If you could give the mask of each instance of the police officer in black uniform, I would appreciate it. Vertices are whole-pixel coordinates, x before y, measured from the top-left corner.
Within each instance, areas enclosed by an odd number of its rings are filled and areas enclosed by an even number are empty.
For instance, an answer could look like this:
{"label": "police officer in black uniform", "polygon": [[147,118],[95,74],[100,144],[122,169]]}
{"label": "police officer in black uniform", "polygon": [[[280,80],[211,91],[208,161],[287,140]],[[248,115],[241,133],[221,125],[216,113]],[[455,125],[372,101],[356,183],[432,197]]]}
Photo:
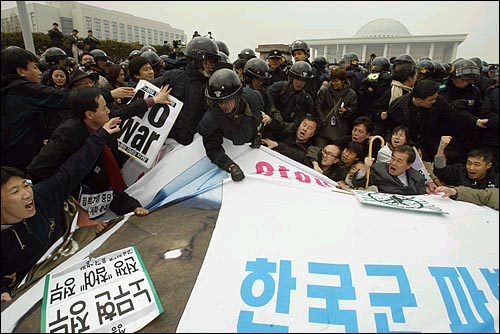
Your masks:
{"label": "police officer in black uniform", "polygon": [[311,65],[304,61],[296,61],[290,68],[288,72],[288,81],[280,81],[270,86],[268,90],[274,107],[280,112],[283,118],[284,126],[283,131],[288,131],[288,129],[294,126],[298,126],[303,118],[308,114],[318,116],[314,106],[314,102],[311,96],[305,89],[307,82],[314,78]]}
{"label": "police officer in black uniform", "polygon": [[203,115],[207,109],[207,102],[205,96],[205,89],[209,78],[212,74],[216,65],[220,61],[219,51],[216,43],[211,38],[199,36],[191,39],[187,46],[185,51],[187,59],[187,64],[185,68],[179,68],[165,72],[163,76],[152,80],[153,84],[159,87],[169,84],[172,89],[171,94],[180,100],[184,103],[180,112],[168,136],[183,145],[189,145],[193,140],[194,135],[197,131],[197,127]]}
{"label": "police officer in black uniform", "polygon": [[239,77],[234,71],[226,68],[222,68],[214,72],[210,78],[204,94],[209,101],[209,109],[204,115],[198,126],[198,131],[203,138],[203,142],[207,155],[212,163],[216,164],[219,168],[230,173],[233,181],[240,181],[244,179],[245,175],[241,169],[225,152],[222,146],[224,137],[230,139],[236,145],[242,145],[252,141],[251,147],[257,148],[260,147],[260,137],[256,137],[257,133],[257,127],[261,124],[262,120],[261,112],[252,108],[252,104],[247,102],[242,95],[243,86]]}
{"label": "police officer in black uniform", "polygon": [[[440,90],[439,94],[446,99],[451,109],[460,109],[465,110],[474,116],[478,117],[481,106],[481,94],[479,89],[474,83],[475,78],[480,75],[480,70],[472,60],[465,59],[461,59],[452,63],[449,78],[440,85]],[[465,159],[468,152],[478,146],[480,139],[480,130],[476,127],[469,130],[462,127],[452,122],[443,123],[443,135],[453,136],[449,146],[456,148],[459,151],[461,159]]]}
{"label": "police officer in black uniform", "polygon": [[390,68],[391,65],[388,58],[383,56],[380,56],[373,59],[369,68],[370,72],[367,77],[363,78],[361,88],[358,94],[358,103],[360,116],[364,116],[372,120],[373,109],[376,101],[381,97],[383,93],[389,89],[392,79]]}
{"label": "police officer in black uniform", "polygon": [[310,55],[310,49],[308,45],[305,41],[300,40],[296,40],[290,44],[290,53],[294,59],[295,63],[299,61],[303,61],[311,66],[311,70],[312,76],[307,82],[305,89],[309,94],[312,98],[314,102],[315,101],[319,89],[321,85],[320,81],[320,76],[317,68],[313,67],[309,59]]}
{"label": "police officer in black uniform", "polygon": [[281,81],[286,81],[287,77],[286,73],[281,65],[282,65],[283,61],[283,56],[281,51],[277,49],[274,49],[269,52],[267,59],[271,77],[269,84],[270,86],[276,82]]}

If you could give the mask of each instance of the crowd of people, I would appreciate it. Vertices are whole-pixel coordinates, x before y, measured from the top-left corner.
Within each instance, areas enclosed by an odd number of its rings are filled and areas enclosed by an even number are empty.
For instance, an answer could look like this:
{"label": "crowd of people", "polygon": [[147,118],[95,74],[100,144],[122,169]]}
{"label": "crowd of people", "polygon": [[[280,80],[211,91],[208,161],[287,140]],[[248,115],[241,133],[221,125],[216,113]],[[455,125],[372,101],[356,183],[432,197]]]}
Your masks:
{"label": "crowd of people", "polygon": [[[447,65],[424,57],[416,61],[409,53],[392,58],[373,55],[364,67],[357,54],[350,52],[345,54],[339,63],[330,64],[322,55],[311,61],[309,45],[299,39],[289,44],[293,63],[286,63],[282,50],[271,50],[267,59],[258,58],[251,48],[244,48],[233,63],[229,62],[229,49],[223,41],[195,33],[183,51],[169,49],[167,44],[161,52],[149,45],[131,52],[127,60],[114,64],[90,30],[84,43],[90,45],[86,50],[80,49],[77,29],[73,30],[72,56],[68,56],[59,43],[62,38],[55,23],[49,34],[54,44],[40,57],[15,45],[2,50],[1,88],[2,92],[2,165],[1,169],[2,277],[2,300],[10,300],[13,287],[20,282],[42,255],[64,231],[62,220],[65,203],[69,201],[78,207],[80,226],[96,225],[96,233],[106,229],[106,223],[98,220],[110,209],[117,214],[132,212],[140,216],[149,214],[137,200],[126,193],[121,168],[128,157],[118,149],[117,138],[120,123],[130,117],[141,116],[154,104],[170,104],[169,95],[174,96],[184,104],[168,136],[181,145],[189,145],[197,132],[201,135],[208,158],[238,182],[245,178],[244,172],[222,147],[223,137],[238,145],[249,144],[254,149],[263,145],[309,167],[335,181],[341,189],[363,189],[403,195],[416,195],[439,192],[454,199],[468,201],[498,209],[498,152],[499,70],[477,59],[458,59]],[[142,79],[162,88],[154,98],[139,99],[129,103],[134,94],[134,87]]]}

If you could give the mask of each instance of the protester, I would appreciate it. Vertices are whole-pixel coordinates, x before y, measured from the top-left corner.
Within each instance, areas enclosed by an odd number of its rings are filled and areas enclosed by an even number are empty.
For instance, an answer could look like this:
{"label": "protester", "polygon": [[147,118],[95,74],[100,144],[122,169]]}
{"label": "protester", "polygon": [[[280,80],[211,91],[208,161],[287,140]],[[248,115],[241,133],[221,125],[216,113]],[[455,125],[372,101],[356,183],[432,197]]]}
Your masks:
{"label": "protester", "polygon": [[478,189],[499,187],[499,175],[493,170],[493,156],[491,152],[483,148],[474,149],[467,153],[467,157],[466,164],[462,163],[448,164],[444,156],[444,150],[449,145],[453,138],[450,136],[442,136],[434,161],[434,173],[439,179],[447,185],[453,185],[457,186],[462,185]]}
{"label": "protester", "polygon": [[355,187],[363,187],[366,185],[367,173],[368,168],[370,168],[370,174],[368,186],[375,185],[380,192],[407,195],[420,195],[426,193],[425,182],[425,178],[416,170],[411,167],[416,157],[415,151],[409,145],[405,145],[394,148],[390,163],[377,163],[373,164],[373,158],[365,157],[365,167],[359,175],[354,177],[352,182]]}
{"label": "protester", "polygon": [[2,101],[1,108],[2,119],[1,123],[2,145],[2,153],[1,158],[2,166],[12,166],[24,170],[41,148],[48,137],[51,130],[46,127],[50,114],[55,114],[57,119],[59,113],[64,113],[68,108],[65,90],[60,90],[40,84],[40,77],[41,73],[38,67],[38,59],[32,52],[16,47],[1,50],[1,73],[2,77],[1,86]]}
{"label": "protester", "polygon": [[1,295],[2,301],[10,301],[12,297],[10,291],[19,284],[40,258],[64,231],[61,231],[63,215],[63,203],[70,193],[92,169],[100,154],[102,149],[110,135],[119,131],[120,118],[111,118],[85,140],[85,144],[60,165],[51,176],[32,186],[24,172],[12,167],[1,166],[1,252],[2,256],[1,273]]}
{"label": "protester", "polygon": [[[65,121],[56,130],[54,135],[33,160],[28,169],[30,175],[35,183],[53,174],[62,161],[82,146],[88,136],[108,121],[110,112],[98,88],[84,86],[71,90],[69,95],[70,105],[74,117]],[[125,161],[124,157],[118,153],[117,137],[111,137],[103,148],[102,153],[98,158],[92,171],[87,174],[80,187],[71,189],[74,196],[79,202],[83,208],[87,210],[91,219],[101,216],[107,211],[108,207],[118,215],[134,212],[138,215],[144,215],[148,213],[135,198],[131,197],[124,191],[126,187],[121,174],[121,167]],[[137,99],[133,108],[114,110],[112,116],[118,116],[123,120],[138,115],[142,116],[147,109],[157,103],[168,103],[169,89],[167,85],[155,97],[148,99]],[[106,200],[98,203],[92,203],[86,199],[99,194]]]}
{"label": "protester", "polygon": [[487,206],[495,210],[499,210],[499,188],[494,188],[476,189],[464,186],[451,187],[441,186],[436,188],[436,193],[443,193],[442,197],[448,197],[454,200],[469,202],[478,205],[483,206]]}

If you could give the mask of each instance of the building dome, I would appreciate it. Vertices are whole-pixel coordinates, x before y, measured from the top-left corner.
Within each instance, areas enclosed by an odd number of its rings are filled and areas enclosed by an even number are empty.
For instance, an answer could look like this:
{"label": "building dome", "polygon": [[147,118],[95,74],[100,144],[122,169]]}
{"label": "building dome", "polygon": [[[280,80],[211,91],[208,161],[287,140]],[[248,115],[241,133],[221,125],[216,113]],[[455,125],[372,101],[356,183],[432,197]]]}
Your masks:
{"label": "building dome", "polygon": [[403,24],[396,20],[392,19],[384,18],[373,20],[367,23],[358,30],[354,37],[364,38],[379,37],[411,36],[409,31]]}

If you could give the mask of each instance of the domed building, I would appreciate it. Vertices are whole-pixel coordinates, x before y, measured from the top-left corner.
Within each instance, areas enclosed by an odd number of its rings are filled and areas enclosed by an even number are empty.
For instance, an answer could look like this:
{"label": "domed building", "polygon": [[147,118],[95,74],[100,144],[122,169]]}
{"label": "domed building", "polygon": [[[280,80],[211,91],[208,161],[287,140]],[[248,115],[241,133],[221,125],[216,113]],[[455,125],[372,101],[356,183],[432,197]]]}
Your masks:
{"label": "domed building", "polygon": [[313,58],[320,55],[324,56],[329,60],[340,60],[345,53],[352,52],[358,54],[361,62],[366,62],[372,53],[378,56],[394,57],[404,53],[412,55],[415,60],[425,56],[429,57],[433,60],[446,63],[450,62],[456,58],[458,45],[464,41],[468,34],[440,35],[412,35],[405,25],[396,20],[388,18],[380,18],[371,21],[362,26],[353,37],[349,38],[315,39],[305,40],[314,51],[311,57]]}
{"label": "domed building", "polygon": [[[436,61],[446,63],[453,61],[456,57],[458,45],[466,39],[467,34],[442,35],[412,35],[405,25],[396,20],[388,18],[380,18],[371,21],[362,26],[353,37],[343,38],[319,39],[304,39],[308,44],[311,50],[311,60],[318,56],[324,56],[328,61],[332,63],[340,61],[345,53],[352,52],[358,54],[361,62],[366,62],[371,54],[378,56],[395,57],[401,54],[410,54],[417,60],[422,57],[426,56]],[[288,54],[288,49],[287,44],[271,44],[269,45],[259,45],[256,51],[260,53],[260,58],[266,58],[268,52],[272,49],[279,49]]]}

